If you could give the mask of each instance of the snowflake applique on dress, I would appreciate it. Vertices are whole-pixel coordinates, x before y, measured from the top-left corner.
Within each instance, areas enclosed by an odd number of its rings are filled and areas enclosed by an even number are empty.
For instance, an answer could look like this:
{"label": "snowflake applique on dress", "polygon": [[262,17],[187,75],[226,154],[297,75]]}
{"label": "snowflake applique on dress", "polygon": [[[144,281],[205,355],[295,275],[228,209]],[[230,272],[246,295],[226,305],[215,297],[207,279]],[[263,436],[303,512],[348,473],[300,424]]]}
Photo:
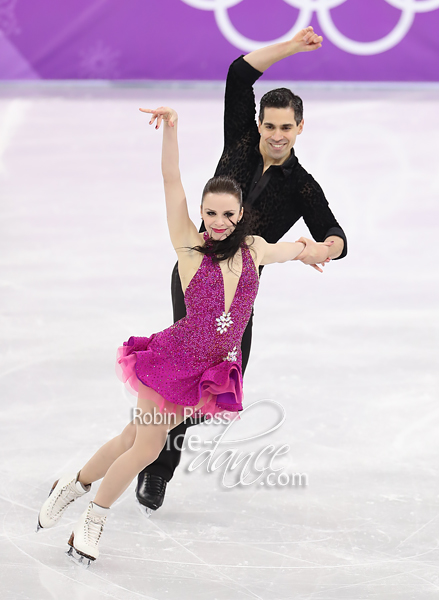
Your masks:
{"label": "snowflake applique on dress", "polygon": [[225,310],[220,317],[216,318],[217,327],[217,331],[221,334],[225,333],[228,329],[234,323],[231,319],[231,314],[230,312],[226,313]]}
{"label": "snowflake applique on dress", "polygon": [[238,351],[236,346],[234,346],[233,350],[228,352],[228,356],[223,359],[224,361],[235,362],[237,361],[237,357]]}

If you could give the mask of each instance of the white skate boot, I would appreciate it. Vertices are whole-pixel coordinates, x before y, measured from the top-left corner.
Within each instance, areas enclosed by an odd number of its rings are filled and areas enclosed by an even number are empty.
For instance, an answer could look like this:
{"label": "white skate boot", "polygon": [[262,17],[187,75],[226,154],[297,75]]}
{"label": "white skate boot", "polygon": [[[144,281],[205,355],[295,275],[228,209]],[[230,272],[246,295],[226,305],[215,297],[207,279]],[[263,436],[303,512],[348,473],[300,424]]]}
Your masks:
{"label": "white skate boot", "polygon": [[49,528],[55,525],[61,517],[68,505],[81,496],[87,493],[91,488],[91,484],[85,487],[78,481],[78,473],[64,476],[54,483],[47,499],[44,503],[39,513],[37,531],[41,528]]}
{"label": "white skate boot", "polygon": [[81,516],[75,526],[68,542],[70,547],[66,554],[80,565],[88,568],[91,562],[97,559],[99,555],[98,544],[110,509],[101,507],[93,502],[90,502],[86,510]]}

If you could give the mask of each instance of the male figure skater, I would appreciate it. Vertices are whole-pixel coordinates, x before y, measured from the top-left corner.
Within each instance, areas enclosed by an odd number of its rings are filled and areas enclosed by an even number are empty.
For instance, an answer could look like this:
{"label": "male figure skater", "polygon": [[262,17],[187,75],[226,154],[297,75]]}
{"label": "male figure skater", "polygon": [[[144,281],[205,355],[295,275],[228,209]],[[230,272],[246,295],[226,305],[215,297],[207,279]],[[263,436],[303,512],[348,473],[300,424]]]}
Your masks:
{"label": "male figure skater", "polygon": [[[302,30],[289,41],[264,47],[239,58],[230,65],[226,83],[224,122],[224,150],[214,174],[231,176],[241,185],[245,206],[251,208],[253,225],[252,233],[262,236],[268,243],[276,243],[302,216],[314,240],[299,238],[307,245],[297,259],[319,270],[318,264],[330,259],[344,258],[347,252],[346,237],[331,211],[321,188],[299,163],[293,149],[297,135],[301,134],[304,126],[302,100],[288,89],[282,88],[270,91],[261,98],[258,126],[255,120],[255,101],[253,84],[271,65],[296,53],[316,50],[321,47],[322,38],[313,32],[313,27]],[[192,424],[187,421],[170,432],[168,441],[157,460],[144,469],[138,476],[136,496],[148,513],[159,508],[163,503],[166,486],[180,461],[182,443],[187,427]],[[172,293],[174,321],[184,318],[186,312],[181,285],[176,264],[172,274]],[[253,316],[249,322],[242,340],[242,372],[244,373],[250,353]],[[322,243],[333,241],[331,247]]]}

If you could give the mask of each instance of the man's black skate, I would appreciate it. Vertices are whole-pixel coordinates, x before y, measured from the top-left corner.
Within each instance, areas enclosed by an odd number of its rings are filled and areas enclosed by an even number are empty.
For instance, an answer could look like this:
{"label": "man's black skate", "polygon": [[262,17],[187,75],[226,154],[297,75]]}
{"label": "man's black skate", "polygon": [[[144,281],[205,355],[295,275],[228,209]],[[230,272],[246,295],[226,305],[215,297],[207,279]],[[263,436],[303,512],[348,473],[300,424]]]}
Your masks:
{"label": "man's black skate", "polygon": [[155,511],[162,506],[164,500],[167,481],[163,478],[161,476],[148,473],[139,473],[136,491],[136,496],[138,501],[146,510],[147,516],[150,516],[154,510]]}

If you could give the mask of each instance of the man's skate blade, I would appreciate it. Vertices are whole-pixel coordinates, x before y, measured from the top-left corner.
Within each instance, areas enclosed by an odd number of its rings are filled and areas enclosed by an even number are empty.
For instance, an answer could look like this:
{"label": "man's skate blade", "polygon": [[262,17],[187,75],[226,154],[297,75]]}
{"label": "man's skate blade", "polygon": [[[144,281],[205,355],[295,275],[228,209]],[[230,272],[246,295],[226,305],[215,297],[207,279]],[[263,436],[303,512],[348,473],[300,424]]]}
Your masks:
{"label": "man's skate blade", "polygon": [[137,500],[137,504],[139,509],[144,517],[148,518],[152,517],[151,516],[155,511],[150,508],[145,506],[142,504]]}
{"label": "man's skate blade", "polygon": [[91,558],[79,553],[74,547],[70,547],[66,552],[67,557],[73,562],[77,565],[84,569],[88,569],[90,565],[95,559]]}

